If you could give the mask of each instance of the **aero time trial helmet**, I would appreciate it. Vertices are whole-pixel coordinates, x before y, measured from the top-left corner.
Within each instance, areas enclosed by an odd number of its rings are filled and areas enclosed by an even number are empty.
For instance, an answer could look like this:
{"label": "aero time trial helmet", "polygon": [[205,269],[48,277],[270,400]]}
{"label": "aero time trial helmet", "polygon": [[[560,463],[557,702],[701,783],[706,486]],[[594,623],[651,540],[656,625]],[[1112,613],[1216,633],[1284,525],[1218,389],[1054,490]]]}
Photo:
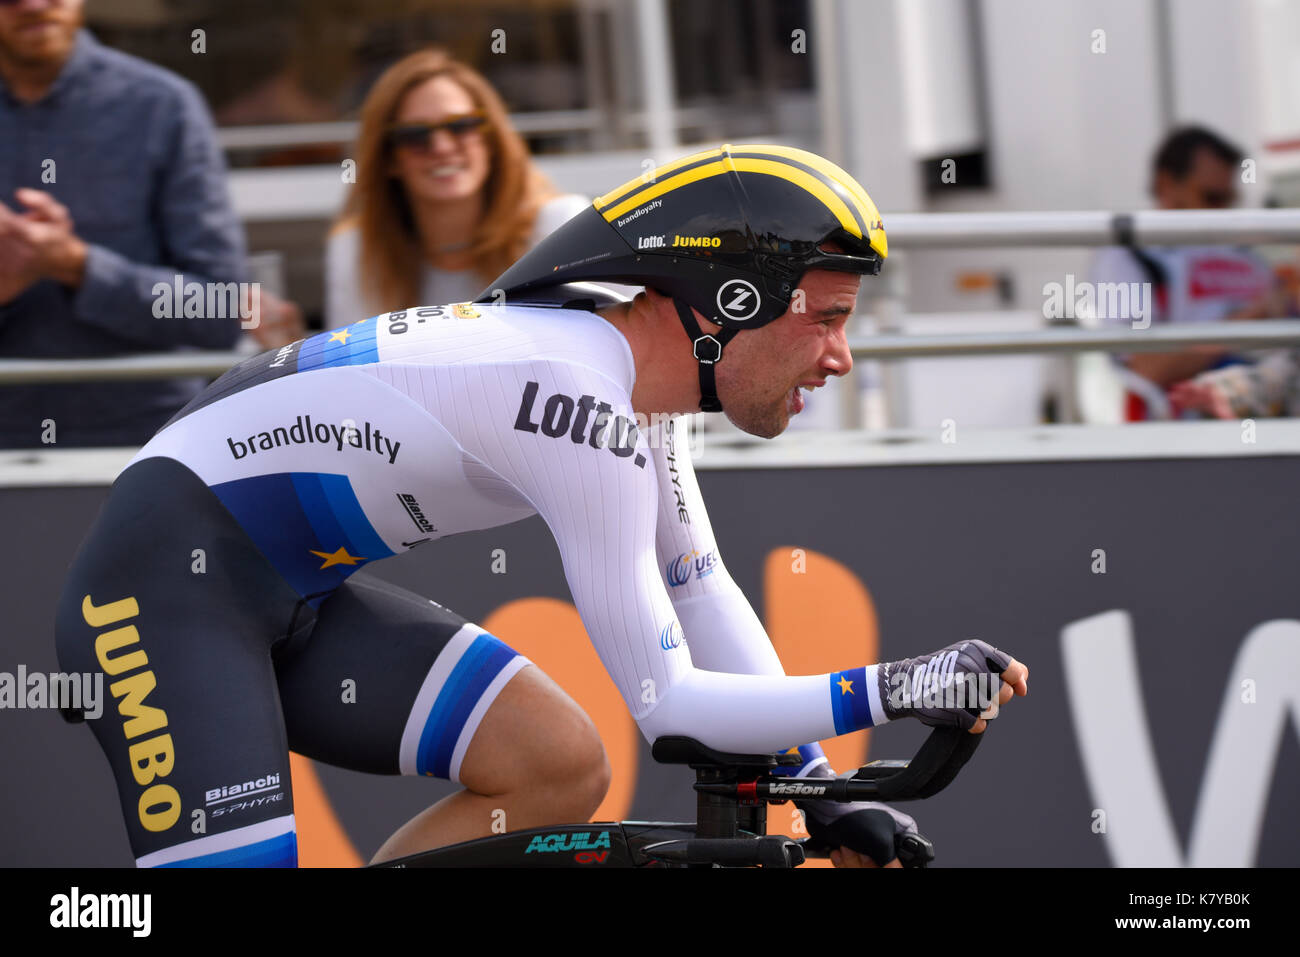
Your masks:
{"label": "aero time trial helmet", "polygon": [[[878,210],[864,189],[844,170],[814,153],[776,145],[725,145],[665,164],[601,196],[531,250],[488,287],[478,301],[545,296],[546,291],[576,281],[612,281],[648,286],[672,297],[700,364],[703,411],[721,411],[713,386],[713,364],[721,358],[722,348],[737,331],[761,327],[785,313],[804,272],[814,268],[875,275],[887,254],[887,240]],[[703,335],[688,306],[724,329],[717,336]],[[843,252],[827,252],[819,247],[833,240]]]}

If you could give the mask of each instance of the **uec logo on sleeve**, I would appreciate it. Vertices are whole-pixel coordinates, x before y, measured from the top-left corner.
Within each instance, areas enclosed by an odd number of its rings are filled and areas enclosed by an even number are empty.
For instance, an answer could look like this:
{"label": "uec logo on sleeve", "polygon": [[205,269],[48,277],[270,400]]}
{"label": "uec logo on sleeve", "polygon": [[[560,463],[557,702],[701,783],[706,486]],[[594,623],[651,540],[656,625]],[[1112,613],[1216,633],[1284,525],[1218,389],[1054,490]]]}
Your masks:
{"label": "uec logo on sleeve", "polygon": [[672,650],[682,645],[685,641],[684,634],[678,621],[674,620],[662,629],[660,638],[661,646],[664,650]]}
{"label": "uec logo on sleeve", "polygon": [[674,588],[684,584],[691,579],[693,572],[696,579],[702,579],[712,574],[719,565],[716,548],[706,553],[702,553],[696,550],[680,554],[665,566],[666,577],[670,586]]}

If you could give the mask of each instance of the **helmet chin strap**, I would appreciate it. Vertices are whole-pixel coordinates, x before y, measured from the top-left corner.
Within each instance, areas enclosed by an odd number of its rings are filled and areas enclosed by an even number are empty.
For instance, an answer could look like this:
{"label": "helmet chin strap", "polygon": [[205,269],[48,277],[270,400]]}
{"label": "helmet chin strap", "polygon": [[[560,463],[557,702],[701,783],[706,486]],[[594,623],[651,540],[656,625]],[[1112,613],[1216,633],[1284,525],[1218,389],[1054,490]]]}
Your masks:
{"label": "helmet chin strap", "polygon": [[721,360],[724,346],[734,337],[738,330],[724,327],[717,335],[707,334],[702,331],[690,306],[675,297],[673,302],[681,322],[693,346],[693,353],[699,364],[699,378],[701,395],[700,410],[706,412],[720,412],[724,409],[716,393],[714,365]]}

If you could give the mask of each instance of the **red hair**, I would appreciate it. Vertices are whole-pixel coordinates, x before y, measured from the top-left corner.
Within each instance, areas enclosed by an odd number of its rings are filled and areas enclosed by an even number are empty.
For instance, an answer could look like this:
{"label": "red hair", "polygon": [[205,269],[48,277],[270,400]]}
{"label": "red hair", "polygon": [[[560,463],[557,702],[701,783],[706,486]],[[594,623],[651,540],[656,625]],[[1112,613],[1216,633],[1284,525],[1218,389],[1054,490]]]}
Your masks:
{"label": "red hair", "polygon": [[390,176],[391,151],[386,135],[408,91],[435,77],[448,76],[463,88],[488,119],[482,130],[490,156],[490,168],[484,187],[484,215],[469,239],[473,268],[487,284],[525,253],[540,206],[557,192],[535,165],[522,138],[511,124],[504,103],[483,75],[439,49],[428,49],[404,57],[381,75],[363,103],[356,152],[357,179],[332,232],[350,228],[359,229],[361,294],[377,311],[391,311],[414,304],[418,298],[423,255],[409,200],[402,182]]}

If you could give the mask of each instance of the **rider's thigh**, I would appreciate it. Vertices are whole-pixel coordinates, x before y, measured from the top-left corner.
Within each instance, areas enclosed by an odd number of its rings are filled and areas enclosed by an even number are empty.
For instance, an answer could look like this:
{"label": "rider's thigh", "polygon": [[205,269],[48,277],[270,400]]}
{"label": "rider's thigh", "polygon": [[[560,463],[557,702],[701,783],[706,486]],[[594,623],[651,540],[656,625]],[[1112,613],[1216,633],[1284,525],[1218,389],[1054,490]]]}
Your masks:
{"label": "rider's thigh", "polygon": [[446,778],[488,795],[510,790],[521,780],[547,781],[580,769],[584,778],[597,775],[605,756],[588,717],[549,677],[496,637],[432,600],[361,572],[348,579],[321,606],[312,625],[276,653],[276,668],[291,750],[334,765],[372,773],[422,775]]}
{"label": "rider's thigh", "polygon": [[425,597],[361,572],[350,577],[323,602],[308,627],[275,652],[276,670],[291,750],[340,767],[372,773],[424,775],[459,781],[459,769],[473,734],[496,698],[530,662],[479,627]]}
{"label": "rider's thigh", "polygon": [[524,669],[503,691],[487,712],[468,749],[461,770],[461,781],[480,794],[498,794],[525,784],[550,782],[590,792],[598,805],[609,785],[610,768],[600,737],[591,719],[565,691],[536,666]]}

